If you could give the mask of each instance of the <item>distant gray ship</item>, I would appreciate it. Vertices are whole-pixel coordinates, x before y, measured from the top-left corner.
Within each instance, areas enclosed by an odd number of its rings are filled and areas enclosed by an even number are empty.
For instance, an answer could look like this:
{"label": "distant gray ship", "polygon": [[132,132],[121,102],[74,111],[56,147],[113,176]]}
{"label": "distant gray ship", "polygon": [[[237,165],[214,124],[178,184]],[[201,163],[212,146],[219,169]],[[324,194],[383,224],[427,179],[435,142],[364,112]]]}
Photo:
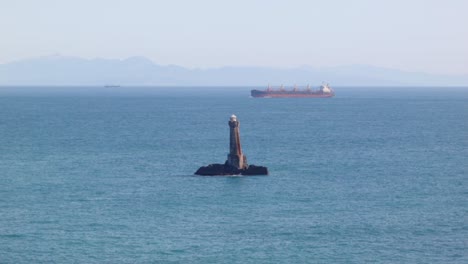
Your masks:
{"label": "distant gray ship", "polygon": [[258,98],[324,98],[333,97],[335,94],[332,88],[327,84],[322,84],[318,90],[312,90],[308,85],[306,89],[299,89],[295,87],[291,90],[285,90],[282,85],[279,89],[274,89],[269,86],[266,90],[251,90],[251,96]]}

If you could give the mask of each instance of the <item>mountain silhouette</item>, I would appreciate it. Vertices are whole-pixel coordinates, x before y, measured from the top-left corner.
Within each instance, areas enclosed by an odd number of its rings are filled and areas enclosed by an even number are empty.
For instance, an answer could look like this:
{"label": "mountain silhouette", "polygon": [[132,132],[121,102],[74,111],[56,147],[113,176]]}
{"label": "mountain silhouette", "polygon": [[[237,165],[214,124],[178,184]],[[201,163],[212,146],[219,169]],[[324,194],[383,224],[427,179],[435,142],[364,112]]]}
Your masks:
{"label": "mountain silhouette", "polygon": [[191,69],[175,65],[159,65],[144,57],[131,57],[123,60],[98,58],[90,59],[57,55],[52,55],[0,64],[0,85],[80,85],[99,86],[108,84],[129,86],[136,85],[183,86],[264,86],[268,84],[277,85],[305,85],[309,83],[313,85],[318,85],[325,81],[335,86],[468,86],[468,75],[439,75],[404,71],[366,65],[354,65],[320,68],[305,66],[292,68],[254,67],[230,66],[205,69]]}

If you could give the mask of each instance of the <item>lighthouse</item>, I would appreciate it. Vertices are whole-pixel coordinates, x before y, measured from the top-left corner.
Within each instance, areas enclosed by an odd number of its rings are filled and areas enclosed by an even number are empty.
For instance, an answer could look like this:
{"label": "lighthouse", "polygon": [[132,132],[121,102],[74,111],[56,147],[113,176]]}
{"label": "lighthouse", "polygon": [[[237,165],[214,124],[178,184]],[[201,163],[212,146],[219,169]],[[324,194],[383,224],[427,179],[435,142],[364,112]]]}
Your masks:
{"label": "lighthouse", "polygon": [[234,113],[230,118],[228,123],[230,130],[230,138],[229,153],[226,162],[223,164],[211,164],[207,166],[203,166],[198,169],[195,173],[197,175],[207,176],[238,175],[268,175],[268,168],[263,166],[249,165],[247,164],[247,160],[245,156],[242,151],[240,139],[240,135],[239,128],[240,123]]}
{"label": "lighthouse", "polygon": [[238,169],[244,169],[248,167],[247,162],[245,155],[243,155],[240,140],[240,136],[239,127],[240,123],[237,119],[237,117],[233,114],[230,118],[228,123],[230,128],[230,152],[227,159],[227,165],[234,167]]}

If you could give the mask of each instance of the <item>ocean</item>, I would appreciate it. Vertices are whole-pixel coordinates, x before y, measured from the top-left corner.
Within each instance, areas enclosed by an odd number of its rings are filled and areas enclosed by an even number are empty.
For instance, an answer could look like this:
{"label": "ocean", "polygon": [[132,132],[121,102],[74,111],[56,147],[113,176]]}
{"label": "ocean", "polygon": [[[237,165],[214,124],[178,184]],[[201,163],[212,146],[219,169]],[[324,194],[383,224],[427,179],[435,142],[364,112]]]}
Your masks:
{"label": "ocean", "polygon": [[[247,87],[0,87],[0,263],[386,263],[468,263],[468,88],[368,87],[335,87],[336,97],[328,99],[251,99]],[[212,163],[225,163],[229,146],[228,118],[235,113],[239,119],[242,147],[249,164],[268,166],[270,176],[205,177],[192,175],[199,167]]]}

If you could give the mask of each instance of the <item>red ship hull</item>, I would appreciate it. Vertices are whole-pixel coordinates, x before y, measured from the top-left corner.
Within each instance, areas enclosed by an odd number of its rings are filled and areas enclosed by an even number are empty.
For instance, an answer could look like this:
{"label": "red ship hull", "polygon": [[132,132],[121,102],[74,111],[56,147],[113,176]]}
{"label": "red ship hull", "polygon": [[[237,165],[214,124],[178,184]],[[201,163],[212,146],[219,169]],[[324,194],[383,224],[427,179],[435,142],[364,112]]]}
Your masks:
{"label": "red ship hull", "polygon": [[334,93],[315,92],[299,91],[296,92],[292,91],[286,91],[282,92],[278,91],[267,91],[255,90],[251,90],[251,96],[257,98],[326,98],[333,97]]}

